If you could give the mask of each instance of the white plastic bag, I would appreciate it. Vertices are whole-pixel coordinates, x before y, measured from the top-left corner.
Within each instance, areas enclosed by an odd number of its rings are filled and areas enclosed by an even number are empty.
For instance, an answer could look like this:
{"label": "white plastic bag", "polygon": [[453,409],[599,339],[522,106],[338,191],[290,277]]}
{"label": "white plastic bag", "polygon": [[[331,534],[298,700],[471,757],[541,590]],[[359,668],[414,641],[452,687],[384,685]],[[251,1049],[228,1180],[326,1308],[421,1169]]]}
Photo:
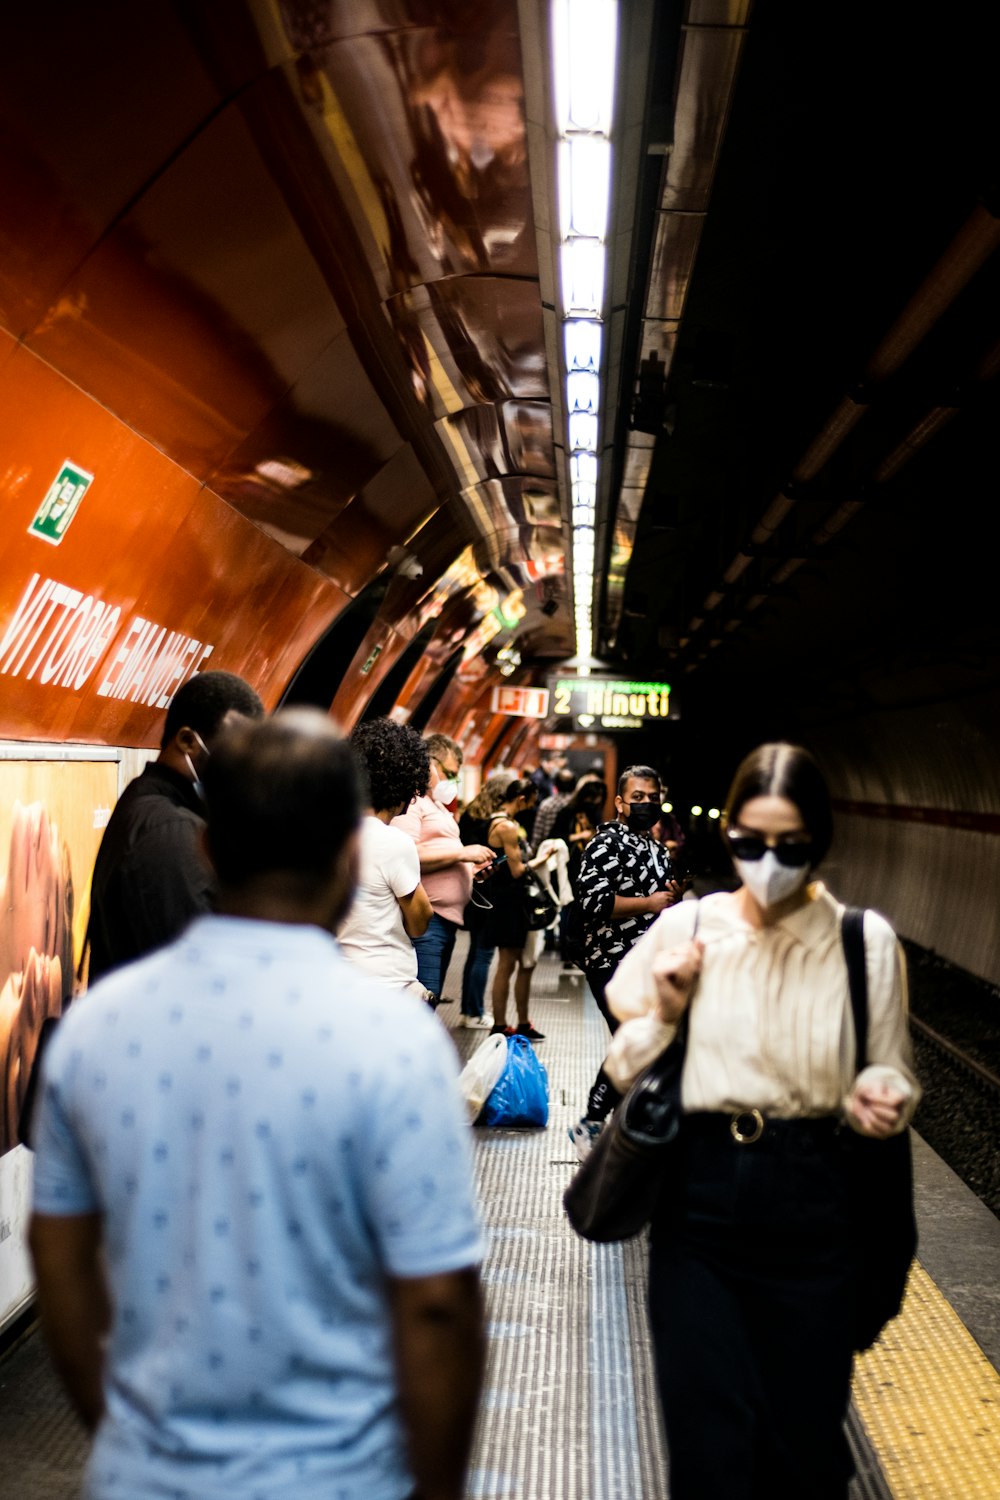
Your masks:
{"label": "white plastic bag", "polygon": [[459,1085],[469,1113],[470,1120],[474,1123],[499,1079],[507,1060],[507,1037],[500,1033],[487,1037],[466,1063],[459,1077]]}

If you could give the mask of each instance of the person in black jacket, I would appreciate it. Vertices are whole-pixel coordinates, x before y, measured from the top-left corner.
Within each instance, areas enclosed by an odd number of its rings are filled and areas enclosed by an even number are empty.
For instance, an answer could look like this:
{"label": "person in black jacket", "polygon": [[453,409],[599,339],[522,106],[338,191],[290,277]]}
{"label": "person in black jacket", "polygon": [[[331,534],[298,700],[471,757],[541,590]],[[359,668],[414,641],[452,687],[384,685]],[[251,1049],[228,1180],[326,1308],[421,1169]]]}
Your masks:
{"label": "person in black jacket", "polygon": [[122,793],[103,836],[93,871],[89,926],[88,983],[174,939],[194,916],[209,912],[213,907],[214,877],[201,847],[205,824],[201,791],[201,774],[217,737],[229,723],[239,718],[259,719],[265,710],[256,692],[242,678],[225,671],[206,671],[185,682],[168,705],[158,757]]}
{"label": "person in black jacket", "polygon": [[[674,879],[667,850],[652,837],[652,830],[662,815],[660,774],[648,766],[633,765],[620,775],[615,803],[618,819],[603,825],[585,846],[575,887],[584,929],[584,972],[592,994],[613,1035],[618,1023],[608,1009],[605,996],[607,985],[623,957],[665,909],[683,898],[683,887]],[[588,1153],[620,1096],[602,1067],[590,1091],[586,1114],[569,1129],[569,1136],[580,1159]]]}

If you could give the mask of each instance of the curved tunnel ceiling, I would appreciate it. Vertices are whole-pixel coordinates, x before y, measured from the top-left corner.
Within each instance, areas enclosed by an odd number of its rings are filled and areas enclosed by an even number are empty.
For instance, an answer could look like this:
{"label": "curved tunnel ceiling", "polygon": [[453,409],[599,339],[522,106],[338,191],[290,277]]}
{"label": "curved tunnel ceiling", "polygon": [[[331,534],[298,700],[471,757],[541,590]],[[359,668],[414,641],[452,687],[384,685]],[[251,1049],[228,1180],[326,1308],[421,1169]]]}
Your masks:
{"label": "curved tunnel ceiling", "polygon": [[[374,629],[385,649],[381,672],[448,599],[464,598],[463,632],[515,594],[519,624],[548,655],[567,655],[571,638],[563,578],[563,540],[529,175],[517,8],[512,0],[470,6],[219,2],[135,7],[112,0],[96,28],[83,7],[57,4],[58,17],[23,9],[10,24],[3,58],[0,259],[0,371],[18,459],[3,476],[7,502],[30,518],[65,450],[96,480],[58,552],[40,558],[37,541],[19,535],[3,579],[5,620],[15,615],[33,572],[52,570],[69,589],[101,586],[122,608],[214,644],[214,663],[245,672],[275,700],[308,646],[377,572],[395,572]],[[40,706],[30,664],[14,687],[7,732],[142,738],[141,715],[96,702]],[[51,27],[95,107],[69,111],[51,108]]]}
{"label": "curved tunnel ceiling", "polygon": [[[95,27],[89,8],[63,1],[8,16],[0,72],[0,388],[6,552],[0,583],[4,734],[146,744],[164,688],[200,659],[245,673],[275,703],[312,647],[377,575],[385,579],[376,616],[333,702],[350,723],[417,637],[427,644],[398,701],[416,706],[433,673],[462,655],[450,694],[477,702],[498,644],[516,636],[526,678],[572,653],[550,207],[552,162],[545,126],[545,0],[211,0],[108,0]],[[964,3],[933,29],[902,7],[805,7],[790,0],[635,0],[627,16],[613,236],[595,624],[600,657],[633,675],[669,676],[681,710],[712,726],[722,702],[775,712],[791,728],[867,703],[889,705],[992,688],[998,660],[990,549],[977,544],[995,484],[999,287],[997,15]],[[66,458],[94,479],[57,550],[27,529]],[[72,109],[53,107],[53,35],[73,65]],[[633,69],[644,36],[645,92]]]}

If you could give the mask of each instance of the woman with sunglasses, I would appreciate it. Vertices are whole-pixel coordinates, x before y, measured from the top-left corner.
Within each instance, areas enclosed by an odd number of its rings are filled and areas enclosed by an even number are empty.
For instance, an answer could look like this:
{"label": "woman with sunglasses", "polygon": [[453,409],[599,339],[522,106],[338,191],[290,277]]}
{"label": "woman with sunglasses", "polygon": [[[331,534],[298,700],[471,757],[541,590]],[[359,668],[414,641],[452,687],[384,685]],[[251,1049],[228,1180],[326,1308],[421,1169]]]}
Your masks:
{"label": "woman with sunglasses", "polygon": [[671,1500],[844,1500],[852,1467],[843,1428],[851,1376],[854,1272],[846,1198],[845,1130],[883,1138],[905,1129],[920,1094],[910,1066],[902,953],[888,922],[870,910],[864,916],[869,1064],[858,1073],[848,980],[841,936],[842,908],[813,874],[832,842],[832,818],[828,790],[813,757],[797,746],[767,743],[742,761],[730,791],[722,828],[741,887],[667,909],[622,962],[606,991],[610,1007],[621,1020],[606,1067],[622,1087],[667,1043],[688,1007],[677,1193],[659,1208],[651,1228],[649,1309],[669,1451]]}

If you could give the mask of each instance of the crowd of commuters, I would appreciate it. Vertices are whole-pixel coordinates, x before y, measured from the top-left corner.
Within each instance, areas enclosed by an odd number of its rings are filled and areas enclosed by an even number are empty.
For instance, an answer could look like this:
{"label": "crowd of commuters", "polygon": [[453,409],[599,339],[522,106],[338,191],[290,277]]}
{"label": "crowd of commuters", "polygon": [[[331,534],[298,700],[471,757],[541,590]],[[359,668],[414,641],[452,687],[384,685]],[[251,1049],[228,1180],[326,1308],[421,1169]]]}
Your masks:
{"label": "crowd of commuters", "polygon": [[[498,772],[460,809],[461,747],[384,718],[361,722],[347,740],[319,711],[294,709],[267,717],[256,693],[232,674],[210,671],[182,687],[168,708],[159,757],[122,796],[97,856],[89,934],[91,990],[68,1009],[46,1048],[34,1117],[35,1201],[30,1237],[43,1330],[78,1413],[96,1434],[87,1469],[87,1500],[140,1495],[458,1500],[463,1494],[484,1366],[483,1249],[455,1051],[437,1014],[459,929],[469,932],[458,1025],[543,1042],[529,1015],[530,984],[543,935],[529,930],[520,888],[537,871],[575,914],[579,959],[611,1039],[572,1140],[584,1158],[634,1077],[672,1038],[688,1012],[678,1195],[654,1217],[649,1266],[651,1327],[676,1500],[731,1496],[844,1500],[850,1470],[843,1430],[851,1363],[850,1310],[855,1270],[837,1128],[883,1138],[904,1129],[920,1093],[909,1064],[899,944],[883,918],[865,914],[871,1021],[865,1068],[845,1041],[849,996],[839,938],[843,910],[813,876],[833,836],[829,797],[815,762],[797,746],[766,745],[739,768],[721,825],[740,886],[695,900],[676,864],[684,833],[665,817],[657,770],[633,764],[619,777],[609,822],[606,783],[551,758],[529,775]],[[759,1121],[764,1148],[743,1157],[734,1120]]]}

